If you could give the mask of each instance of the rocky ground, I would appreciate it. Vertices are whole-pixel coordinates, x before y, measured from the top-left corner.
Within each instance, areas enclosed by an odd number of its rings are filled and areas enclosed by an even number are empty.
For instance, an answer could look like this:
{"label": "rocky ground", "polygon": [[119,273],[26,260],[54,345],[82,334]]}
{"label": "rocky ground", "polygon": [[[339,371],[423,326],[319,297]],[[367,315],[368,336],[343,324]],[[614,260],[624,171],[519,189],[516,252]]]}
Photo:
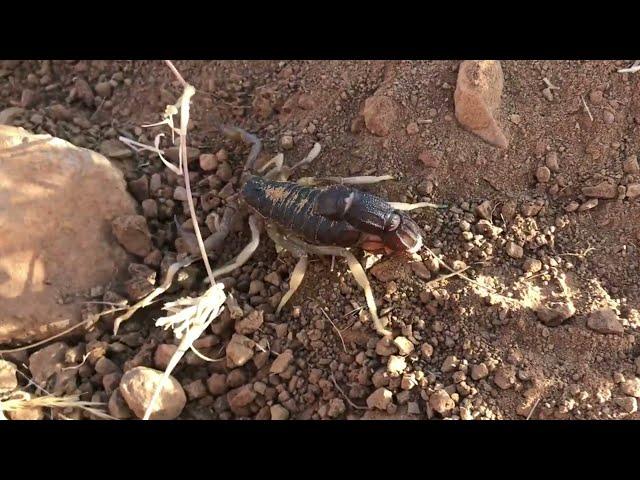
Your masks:
{"label": "rocky ground", "polygon": [[[287,253],[278,254],[265,235],[252,260],[222,281],[244,310],[236,321],[225,311],[195,346],[215,362],[208,362],[189,351],[176,369],[155,418],[210,419],[636,419],[640,385],[639,309],[640,173],[640,74],[617,73],[631,62],[531,61],[488,62],[370,61],[176,61],[177,69],[197,89],[192,108],[190,163],[200,225],[206,239],[216,231],[213,213],[223,216],[227,200],[236,190],[248,149],[221,137],[214,126],[220,122],[238,125],[264,140],[263,162],[282,150],[289,165],[303,158],[317,141],[323,152],[301,175],[394,175],[396,180],[366,188],[390,201],[428,201],[448,205],[444,210],[417,210],[411,214],[425,231],[425,245],[451,267],[464,269],[471,281],[451,276],[440,260],[423,249],[421,262],[384,258],[368,269],[380,310],[394,332],[393,339],[383,339],[373,330],[363,295],[343,262],[318,258],[311,262],[304,283],[278,319],[274,314],[296,260]],[[133,303],[159,284],[172,261],[194,249],[183,181],[149,154],[134,154],[116,139],[121,135],[152,145],[156,132],[139,126],[158,121],[165,107],[179,97],[181,88],[162,61],[4,61],[0,66],[0,121],[56,136],[104,154],[124,172],[140,215],[119,217],[111,232],[131,255],[128,279],[92,291],[95,300]],[[178,345],[171,333],[152,326],[161,313],[158,303],[125,322],[116,336],[112,334],[113,318],[103,318],[93,329],[39,348],[1,355],[0,394],[18,389],[39,395],[32,382],[54,395],[72,394],[108,404],[108,413],[115,418],[141,418],[152,387]],[[214,250],[216,266],[234,257],[250,239],[246,217],[238,217],[225,244]],[[164,299],[200,294],[205,288],[203,265],[186,267]],[[81,418],[93,416],[79,409],[35,409],[7,413],[10,418]]]}

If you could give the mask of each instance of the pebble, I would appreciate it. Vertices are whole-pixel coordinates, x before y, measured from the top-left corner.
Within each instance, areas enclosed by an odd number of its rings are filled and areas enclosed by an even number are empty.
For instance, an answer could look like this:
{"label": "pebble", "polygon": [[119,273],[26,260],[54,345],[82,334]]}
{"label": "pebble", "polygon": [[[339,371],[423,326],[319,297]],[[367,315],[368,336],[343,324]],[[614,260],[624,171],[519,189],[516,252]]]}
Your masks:
{"label": "pebble", "polygon": [[373,409],[386,410],[392,402],[393,395],[391,391],[384,387],[381,387],[376,390],[367,398],[366,402],[369,409]]}
{"label": "pebble", "polygon": [[421,353],[424,358],[429,359],[433,355],[434,349],[432,345],[426,342],[421,345]]}
{"label": "pebble", "polygon": [[[14,411],[10,411],[6,412],[9,419],[16,421],[29,421],[40,420],[44,419],[44,412],[42,408],[38,407],[27,407],[29,408],[24,408]],[[28,400],[32,399],[32,395],[26,392],[22,393],[24,400]]]}
{"label": "pebble", "polygon": [[391,98],[381,95],[376,95],[365,99],[363,114],[365,126],[369,132],[374,135],[383,137],[388,135],[396,118],[396,110],[394,102]]}
{"label": "pebble", "polygon": [[633,397],[619,397],[613,399],[614,403],[619,407],[626,413],[631,414],[637,412],[638,406],[637,399]]}
{"label": "pebble", "polygon": [[154,354],[154,364],[158,369],[162,370],[166,369],[172,356],[176,352],[178,347],[172,344],[161,344],[156,347]]}
{"label": "pebble", "polygon": [[231,166],[225,161],[219,163],[219,165],[216,171],[216,176],[224,182],[228,182],[231,178],[233,176],[233,172]]}
{"label": "pebble", "polygon": [[487,365],[484,363],[479,363],[481,364],[473,365],[471,368],[471,378],[474,380],[480,380],[485,378],[488,376],[489,372]]}
{"label": "pebble", "polygon": [[115,218],[112,223],[112,229],[115,236],[119,243],[129,252],[135,255],[144,257],[151,251],[153,247],[151,239],[151,235],[148,228],[145,217],[140,215],[126,215]]}
{"label": "pebble", "polygon": [[276,271],[270,273],[264,277],[264,281],[273,285],[277,287],[279,287],[281,283],[280,274]]}
{"label": "pebble", "polygon": [[294,144],[294,140],[292,136],[290,135],[283,135],[280,140],[280,146],[285,150],[289,150],[293,148]]}
{"label": "pebble", "polygon": [[149,180],[146,174],[141,176],[141,177],[128,183],[129,189],[135,198],[140,202],[142,202],[149,197]]}
{"label": "pebble", "polygon": [[613,124],[615,120],[615,115],[611,112],[608,110],[604,110],[603,113],[603,118],[606,124]]}
{"label": "pebble", "polygon": [[515,380],[513,374],[504,367],[500,367],[496,369],[493,380],[496,385],[500,388],[504,390],[510,389]]}
{"label": "pebble", "polygon": [[386,337],[382,337],[377,341],[375,349],[376,354],[380,356],[386,357],[395,354],[398,350],[397,345],[390,338]]}
{"label": "pebble", "polygon": [[226,396],[228,403],[232,410],[242,409],[251,403],[256,398],[257,394],[251,387],[250,385],[245,385],[229,391]]}
{"label": "pebble", "polygon": [[455,407],[455,403],[447,391],[443,389],[437,391],[430,395],[429,400],[429,406],[436,412],[443,416],[445,416]]}
{"label": "pebble", "polygon": [[510,258],[518,259],[522,258],[524,254],[524,251],[522,247],[513,242],[508,242],[505,247],[505,251]]}
{"label": "pebble", "polygon": [[346,406],[344,401],[340,398],[332,398],[329,402],[327,413],[330,418],[338,418],[346,412]]}
{"label": "pebble", "polygon": [[402,336],[398,336],[392,341],[398,349],[399,354],[405,356],[411,354],[415,348],[413,344],[410,340]]}
{"label": "pebble", "polygon": [[78,77],[75,82],[74,87],[76,92],[76,96],[88,107],[94,107],[94,94],[90,86],[86,80],[82,77]]}
{"label": "pebble", "polygon": [[117,159],[127,158],[132,156],[133,154],[132,150],[119,140],[113,139],[108,139],[103,141],[102,141],[99,147],[99,152],[103,155],[110,158]]}
{"label": "pebble", "polygon": [[476,215],[483,219],[491,221],[492,217],[492,205],[490,201],[486,200],[479,204],[475,209]]}
{"label": "pebble", "polygon": [[[146,409],[150,404],[154,391],[163,379],[163,372],[146,367],[136,367],[123,374],[119,389],[126,403],[138,418],[143,418]],[[181,385],[173,376],[169,376],[163,386],[151,411],[150,419],[159,420],[171,420],[177,418],[183,410],[187,400],[185,393]]]}
{"label": "pebble", "polygon": [[399,377],[403,373],[407,366],[406,361],[404,357],[395,355],[390,355],[387,364],[387,371],[391,377]]}
{"label": "pebble", "polygon": [[279,374],[283,373],[287,368],[293,359],[293,354],[291,350],[286,350],[280,354],[273,362],[270,368],[270,373]]}
{"label": "pebble", "polygon": [[606,334],[615,334],[622,335],[624,332],[624,328],[617,315],[611,308],[602,308],[590,314],[590,315],[587,319],[587,327],[599,333]]}
{"label": "pebble", "polygon": [[455,356],[447,356],[444,361],[441,367],[441,371],[444,373],[448,373],[454,371],[457,367],[459,363],[459,359]]}
{"label": "pebble", "polygon": [[189,400],[191,401],[199,399],[205,397],[207,393],[207,388],[202,380],[198,379],[200,380],[195,380],[185,385],[184,389],[186,393]]}
{"label": "pebble", "polygon": [[252,359],[254,355],[253,344],[255,343],[244,335],[234,334],[226,348],[226,358],[230,364],[236,367],[242,366]]}
{"label": "pebble", "polygon": [[635,183],[627,185],[626,194],[626,196],[631,199],[633,199],[639,196],[640,196],[640,183]]}
{"label": "pebble", "polygon": [[94,87],[94,89],[97,95],[101,97],[103,99],[105,99],[111,96],[112,92],[112,86],[110,82],[106,81],[107,82],[103,82],[97,83]]}
{"label": "pebble", "polygon": [[599,201],[597,198],[593,198],[589,200],[580,205],[578,209],[580,212],[589,210],[594,208],[598,205]]}
{"label": "pebble", "polygon": [[582,192],[585,196],[590,197],[604,199],[611,199],[616,198],[617,194],[617,186],[606,181],[604,181],[594,186],[588,186],[582,188]]}
{"label": "pebble", "polygon": [[554,172],[558,172],[560,170],[559,167],[558,154],[554,151],[547,153],[545,164],[546,162],[546,165],[550,171]]}
{"label": "pebble", "polygon": [[526,258],[523,263],[523,270],[526,272],[531,273],[535,273],[539,272],[542,268],[542,263],[540,260],[532,258]]}
{"label": "pebble", "polygon": [[227,375],[222,373],[214,373],[207,379],[207,389],[212,395],[217,396],[224,394],[227,390],[227,385],[226,383],[227,379]]}
{"label": "pebble", "polygon": [[424,150],[419,155],[419,160],[423,163],[425,167],[430,168],[437,168],[440,161],[438,157],[432,154],[430,150]]}
{"label": "pebble", "polygon": [[188,197],[188,195],[185,187],[180,186],[176,186],[173,193],[173,199],[177,201],[181,201],[182,202],[187,201]]}
{"label": "pebble", "polygon": [[199,157],[199,164],[201,169],[205,171],[212,171],[217,169],[218,165],[218,157],[214,154],[201,154]]}
{"label": "pebble", "polygon": [[111,416],[121,420],[130,419],[133,415],[133,413],[126,403],[118,387],[112,392],[108,402],[108,411]]}
{"label": "pebble", "polygon": [[575,201],[571,201],[570,203],[564,206],[564,210],[568,213],[570,213],[576,211],[580,206],[580,204],[579,203]]}
{"label": "pebble", "polygon": [[253,296],[259,294],[264,288],[265,287],[263,282],[259,280],[252,280],[250,283],[248,292],[250,296]]}
{"label": "pebble", "polygon": [[39,99],[39,95],[35,91],[28,89],[23,89],[21,97],[21,107],[28,109],[34,107],[37,103]]}
{"label": "pebble", "polygon": [[120,370],[118,366],[111,360],[106,357],[102,357],[98,359],[94,367],[97,374],[105,375],[116,372]]}
{"label": "pebble", "polygon": [[565,303],[563,302],[553,302],[546,306],[541,306],[536,309],[537,318],[545,325],[553,327],[559,326],[574,315],[576,311],[575,307],[572,302]]}
{"label": "pebble", "polygon": [[144,217],[148,219],[153,219],[158,217],[158,207],[157,203],[155,199],[146,199],[142,201],[141,205]]}
{"label": "pebble", "polygon": [[261,327],[263,323],[263,310],[254,310],[248,315],[235,323],[235,331],[240,334],[244,335],[248,335],[253,333]]}
{"label": "pebble", "polygon": [[270,410],[271,420],[288,420],[290,416],[290,412],[285,408],[279,404],[276,404],[272,406],[271,405]]}
{"label": "pebble", "polygon": [[15,365],[8,361],[0,359],[0,395],[10,392],[14,390],[18,387],[17,373],[17,369]]}
{"label": "pebble", "polygon": [[30,355],[28,365],[32,377],[36,384],[41,385],[45,385],[47,381],[51,376],[60,371],[64,364],[65,356],[68,349],[68,345],[62,342],[56,342],[37,351]]}
{"label": "pebble", "polygon": [[536,173],[536,177],[539,183],[546,183],[550,180],[551,176],[551,172],[549,168],[546,166],[541,166],[537,168]]}
{"label": "pebble", "polygon": [[621,387],[621,391],[626,395],[633,397],[640,398],[640,378],[634,377],[635,378],[629,379],[622,383]]}
{"label": "pebble", "polygon": [[415,135],[419,133],[419,128],[417,123],[415,122],[411,122],[407,125],[406,130],[407,134],[410,135]]}
{"label": "pebble", "polygon": [[636,374],[640,375],[640,356],[636,358],[634,362],[636,371]]}
{"label": "pebble", "polygon": [[[168,148],[164,150],[166,158],[176,164],[179,162],[179,146],[174,146]],[[200,158],[200,149],[193,147],[187,147],[187,158],[188,164]]]}
{"label": "pebble", "polygon": [[638,163],[637,155],[629,155],[623,163],[623,169],[624,173],[636,175],[636,174],[640,173],[640,167]]}

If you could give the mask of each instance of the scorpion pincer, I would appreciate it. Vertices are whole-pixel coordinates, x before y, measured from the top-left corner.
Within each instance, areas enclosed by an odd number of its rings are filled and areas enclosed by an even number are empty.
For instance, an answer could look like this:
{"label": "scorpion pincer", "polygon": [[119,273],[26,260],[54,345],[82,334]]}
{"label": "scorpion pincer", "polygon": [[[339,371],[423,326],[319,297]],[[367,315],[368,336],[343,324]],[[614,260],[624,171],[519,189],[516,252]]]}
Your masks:
{"label": "scorpion pincer", "polygon": [[[422,233],[417,223],[403,211],[434,205],[424,203],[408,204],[388,202],[372,194],[352,188],[347,185],[374,183],[391,179],[391,176],[371,177],[330,177],[319,179],[308,177],[295,182],[286,181],[291,173],[300,166],[313,160],[320,153],[320,145],[316,144],[308,156],[290,168],[284,165],[281,153],[259,169],[258,173],[265,171],[272,163],[275,167],[263,176],[255,174],[254,164],[261,149],[261,142],[257,137],[239,128],[222,126],[222,133],[229,137],[252,145],[243,176],[240,197],[254,214],[249,218],[252,234],[252,240],[232,263],[218,269],[214,273],[218,275],[232,271],[244,264],[256,249],[259,242],[259,232],[256,215],[264,219],[268,236],[280,247],[290,252],[298,261],[289,281],[289,289],[283,296],[276,310],[277,315],[300,285],[305,274],[308,254],[337,256],[345,258],[356,281],[364,291],[370,313],[377,331],[383,335],[389,335],[378,316],[372,289],[362,265],[348,249],[354,247],[380,254],[416,253],[422,246]],[[332,181],[334,185],[314,186]]]}

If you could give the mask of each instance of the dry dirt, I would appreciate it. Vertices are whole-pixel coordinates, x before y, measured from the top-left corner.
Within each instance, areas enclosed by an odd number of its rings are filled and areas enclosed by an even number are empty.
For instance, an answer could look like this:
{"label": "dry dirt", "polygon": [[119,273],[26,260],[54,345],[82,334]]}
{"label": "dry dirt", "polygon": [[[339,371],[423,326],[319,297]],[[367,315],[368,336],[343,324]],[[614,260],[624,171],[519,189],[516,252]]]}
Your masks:
{"label": "dry dirt", "polygon": [[[637,418],[640,368],[640,295],[638,288],[640,225],[640,174],[633,159],[640,151],[640,74],[617,74],[629,61],[503,61],[504,88],[496,119],[510,145],[499,150],[461,127],[454,114],[454,97],[459,61],[175,61],[176,68],[198,91],[192,102],[191,143],[202,155],[226,150],[228,166],[205,172],[192,162],[198,194],[214,191],[212,211],[224,211],[223,188],[235,188],[249,148],[224,139],[215,128],[219,122],[240,126],[264,140],[264,160],[283,150],[288,165],[302,159],[318,141],[323,151],[302,175],[394,175],[397,180],[366,188],[389,201],[430,201],[447,205],[447,210],[418,210],[411,214],[425,231],[425,245],[454,267],[468,265],[467,276],[493,288],[493,294],[457,277],[432,282],[448,272],[423,251],[424,267],[395,265],[384,259],[369,273],[381,311],[390,321],[398,346],[380,341],[363,309],[364,298],[343,262],[315,259],[302,286],[278,319],[273,313],[296,259],[277,253],[266,235],[250,263],[224,281],[248,314],[253,308],[263,312],[264,324],[246,335],[266,349],[238,368],[223,360],[209,364],[189,353],[173,374],[188,394],[181,419],[281,418],[306,419],[408,418],[421,419],[590,419]],[[180,95],[181,88],[161,61],[5,61],[0,70],[0,111],[15,105],[26,108],[11,122],[36,132],[45,131],[81,146],[105,151],[104,141],[123,135],[151,144],[154,135],[138,126],[159,121],[161,112]],[[112,416],[132,416],[117,389],[122,374],[138,366],[161,368],[174,337],[152,326],[160,311],[153,307],[125,324],[117,337],[111,334],[109,322],[66,342],[65,366],[80,365],[84,352],[94,352],[72,375],[51,375],[48,387],[59,392],[81,392],[84,399],[108,402]],[[138,200],[148,199],[145,210],[156,253],[146,259],[147,290],[183,246],[176,238],[175,225],[189,218],[175,191],[181,181],[146,154],[112,158],[131,182],[147,175],[131,187]],[[200,351],[211,357],[224,357],[234,326],[223,316],[202,341]],[[249,239],[246,222],[234,232],[215,262],[218,266],[239,252]],[[202,292],[203,266],[189,268],[172,295]],[[365,125],[362,115],[367,98],[385,96],[380,117]],[[108,291],[132,298],[143,288],[113,284]],[[540,309],[561,304],[571,312],[557,321]],[[29,375],[27,353],[3,355]],[[156,172],[162,186],[149,192],[148,179]],[[58,414],[81,419],[85,413],[69,410]],[[612,186],[585,190],[606,181]],[[558,89],[548,90],[544,78]]]}

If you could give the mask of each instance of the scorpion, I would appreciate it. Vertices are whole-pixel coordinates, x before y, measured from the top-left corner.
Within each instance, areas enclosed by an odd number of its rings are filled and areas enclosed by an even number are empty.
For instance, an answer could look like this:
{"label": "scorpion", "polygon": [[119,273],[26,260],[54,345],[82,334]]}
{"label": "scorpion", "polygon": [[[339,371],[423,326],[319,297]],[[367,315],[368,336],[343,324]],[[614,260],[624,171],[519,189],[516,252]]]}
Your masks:
{"label": "scorpion", "polygon": [[[258,169],[255,164],[263,146],[258,137],[238,127],[220,125],[221,133],[231,140],[251,145],[251,149],[245,164],[240,182],[240,191],[228,199],[228,204],[236,199],[248,206],[252,240],[234,260],[213,272],[215,276],[227,274],[245,264],[259,245],[259,220],[264,221],[266,232],[278,247],[291,253],[298,260],[289,278],[289,287],[274,312],[278,315],[300,286],[307,270],[309,255],[340,257],[345,259],[354,278],[364,292],[370,314],[377,332],[383,336],[392,335],[379,318],[373,292],[364,269],[348,248],[358,247],[373,254],[415,254],[422,247],[423,233],[419,225],[404,211],[435,206],[426,202],[413,204],[388,202],[377,196],[351,187],[393,179],[391,175],[377,176],[302,178],[295,182],[288,181],[291,174],[301,166],[309,163],[320,154],[320,144],[316,143],[308,155],[292,167],[284,165],[284,157],[281,152]],[[224,210],[222,222],[215,213],[216,232],[204,242],[207,250],[220,250],[230,230],[234,215],[238,208],[229,207]]]}

